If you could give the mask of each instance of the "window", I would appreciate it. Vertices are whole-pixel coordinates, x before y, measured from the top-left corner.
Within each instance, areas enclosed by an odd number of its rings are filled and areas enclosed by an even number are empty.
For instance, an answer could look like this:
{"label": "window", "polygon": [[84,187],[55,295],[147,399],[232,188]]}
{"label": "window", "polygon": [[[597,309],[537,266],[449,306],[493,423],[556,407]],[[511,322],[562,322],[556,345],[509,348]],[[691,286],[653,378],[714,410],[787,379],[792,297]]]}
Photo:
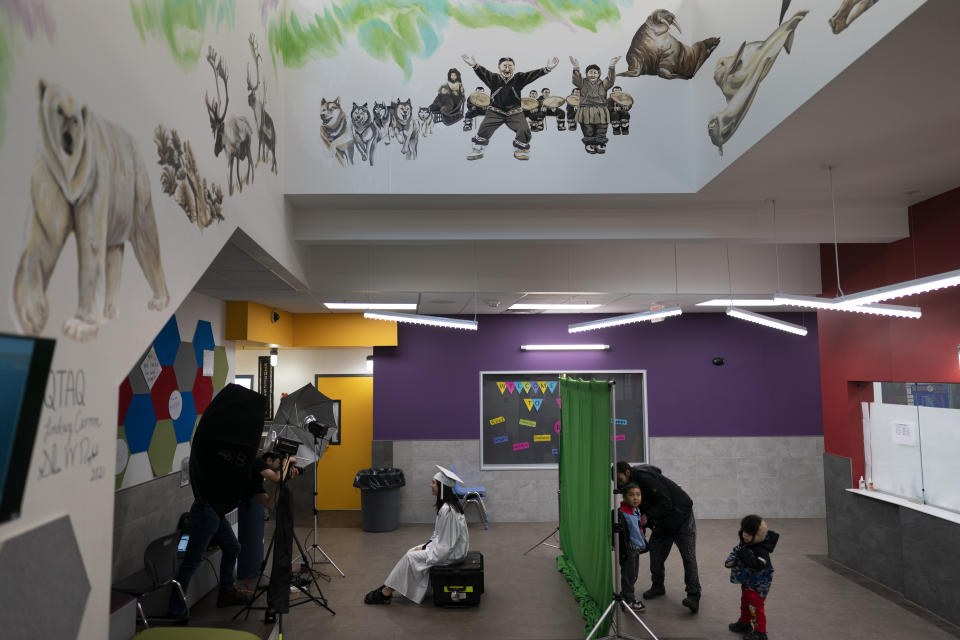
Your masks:
{"label": "window", "polygon": [[875,489],[921,503],[960,513],[960,476],[957,472],[960,458],[960,383],[938,383],[875,382],[874,387],[874,402],[863,403],[863,429],[866,472]]}

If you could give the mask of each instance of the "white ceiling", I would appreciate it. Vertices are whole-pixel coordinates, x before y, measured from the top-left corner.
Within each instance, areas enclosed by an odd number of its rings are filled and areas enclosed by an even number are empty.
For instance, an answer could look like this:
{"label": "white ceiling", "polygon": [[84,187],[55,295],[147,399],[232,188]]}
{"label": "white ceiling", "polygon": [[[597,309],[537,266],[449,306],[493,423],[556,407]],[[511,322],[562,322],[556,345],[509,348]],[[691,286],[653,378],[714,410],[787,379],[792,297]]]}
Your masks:
{"label": "white ceiling", "polygon": [[195,287],[197,292],[228,300],[250,300],[295,313],[324,312],[323,300],[418,302],[419,314],[498,313],[517,300],[602,303],[594,312],[624,313],[645,310],[653,303],[680,304],[686,310],[705,298],[732,293],[761,296],[778,290],[816,295],[820,290],[819,243],[832,243],[834,230],[827,165],[832,165],[839,242],[888,242],[908,235],[905,207],[960,186],[960,85],[953,48],[960,23],[960,1],[931,0],[696,194],[547,196],[481,195],[352,196],[323,194],[290,196],[295,237],[309,248],[307,291],[294,290],[251,246],[248,237],[227,244]]}

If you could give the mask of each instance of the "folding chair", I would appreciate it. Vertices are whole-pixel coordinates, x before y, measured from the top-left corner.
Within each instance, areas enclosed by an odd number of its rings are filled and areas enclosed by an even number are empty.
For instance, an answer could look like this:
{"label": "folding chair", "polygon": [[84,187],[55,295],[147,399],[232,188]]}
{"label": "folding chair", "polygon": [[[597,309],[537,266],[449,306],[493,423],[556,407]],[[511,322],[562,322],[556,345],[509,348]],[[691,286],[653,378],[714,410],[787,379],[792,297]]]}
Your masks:
{"label": "folding chair", "polygon": [[[475,505],[478,511],[485,529],[489,529],[488,523],[489,521],[483,500],[486,491],[484,486],[476,486],[464,487],[458,481],[454,488],[454,493],[460,502],[462,510],[466,511],[466,505],[471,503]],[[450,470],[456,473],[454,468],[451,464]]]}
{"label": "folding chair", "polygon": [[137,600],[137,610],[144,623],[145,628],[149,628],[149,623],[143,609],[141,601],[143,597],[172,583],[179,593],[186,610],[185,619],[189,617],[189,607],[182,587],[175,577],[177,569],[177,551],[181,533],[177,531],[152,541],[146,548],[144,552],[144,568],[112,586],[113,590],[134,596]]}

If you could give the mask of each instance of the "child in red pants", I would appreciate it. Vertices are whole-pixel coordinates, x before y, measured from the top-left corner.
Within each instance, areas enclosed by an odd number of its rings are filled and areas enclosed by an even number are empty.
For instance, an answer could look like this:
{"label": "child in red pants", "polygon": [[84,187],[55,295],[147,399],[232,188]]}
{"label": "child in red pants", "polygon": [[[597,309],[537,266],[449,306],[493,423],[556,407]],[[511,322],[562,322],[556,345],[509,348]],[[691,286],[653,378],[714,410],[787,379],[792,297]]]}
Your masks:
{"label": "child in red pants", "polygon": [[730,624],[729,629],[734,632],[744,633],[744,640],[767,640],[764,606],[772,581],[773,566],[770,558],[779,538],[779,534],[768,529],[764,520],[756,515],[748,515],[742,519],[739,534],[739,543],[735,546],[723,566],[731,569],[731,582],[741,584],[741,612],[738,621]]}

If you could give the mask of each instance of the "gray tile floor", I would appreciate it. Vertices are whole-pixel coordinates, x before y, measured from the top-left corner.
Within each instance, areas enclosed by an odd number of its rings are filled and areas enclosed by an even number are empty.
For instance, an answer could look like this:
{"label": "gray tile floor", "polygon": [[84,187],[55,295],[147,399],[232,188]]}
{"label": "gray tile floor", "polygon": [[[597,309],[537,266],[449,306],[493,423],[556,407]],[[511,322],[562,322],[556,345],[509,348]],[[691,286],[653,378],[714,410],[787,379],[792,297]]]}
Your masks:
{"label": "gray tile floor", "polygon": [[[479,608],[460,610],[437,609],[430,604],[418,605],[397,597],[390,606],[363,605],[363,594],[381,583],[402,551],[429,538],[432,528],[426,525],[404,525],[390,533],[365,533],[357,527],[320,527],[319,543],[346,574],[344,579],[329,564],[318,567],[331,576],[331,582],[319,581],[334,615],[310,603],[294,608],[284,619],[284,638],[425,638],[458,639],[463,638],[572,640],[585,637],[584,624],[569,588],[556,568],[557,550],[541,545],[524,557],[522,553],[551,532],[553,524],[490,524],[490,530],[471,524],[471,547],[484,553],[486,590]],[[773,639],[843,638],[857,640],[960,639],[960,630],[881,587],[828,561],[824,519],[776,519],[768,523],[783,536],[773,557],[776,569],[773,587],[767,602],[768,634]],[[679,554],[674,549],[667,566],[667,596],[649,602],[642,618],[661,640],[735,638],[726,625],[738,616],[739,588],[730,583],[722,562],[735,542],[737,522],[730,520],[700,520],[698,554],[703,595],[700,613],[694,616],[680,604],[683,592]],[[242,628],[266,639],[272,630],[261,622],[262,611],[253,611],[246,622],[228,622],[235,610],[214,608],[214,595],[197,604],[191,626]],[[623,613],[621,632],[640,639],[649,637],[640,625]],[[643,574],[646,558],[642,558],[639,586],[646,589],[648,576]],[[298,527],[300,537],[309,536],[309,528]]]}

